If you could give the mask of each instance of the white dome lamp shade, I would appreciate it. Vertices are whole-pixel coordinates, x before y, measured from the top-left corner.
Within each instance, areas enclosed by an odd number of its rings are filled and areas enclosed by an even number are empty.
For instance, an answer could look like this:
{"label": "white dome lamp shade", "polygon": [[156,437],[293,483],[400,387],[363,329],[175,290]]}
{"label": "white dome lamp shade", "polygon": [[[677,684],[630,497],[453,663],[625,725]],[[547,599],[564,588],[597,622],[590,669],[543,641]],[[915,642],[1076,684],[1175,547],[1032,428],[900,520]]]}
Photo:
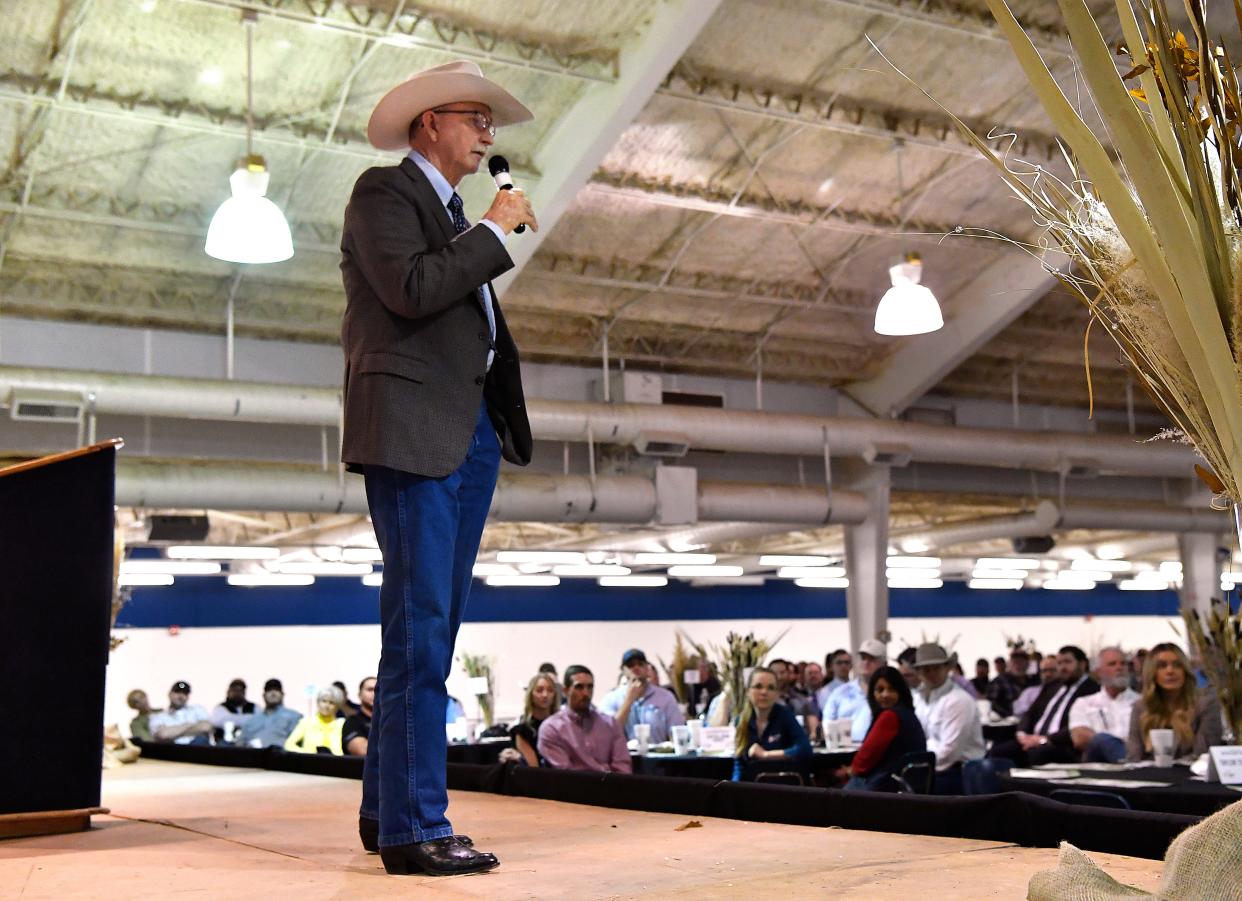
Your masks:
{"label": "white dome lamp shade", "polygon": [[205,246],[206,253],[215,258],[234,263],[261,264],[279,262],[291,258],[294,253],[289,225],[278,206],[265,196],[270,176],[262,156],[251,155],[242,159],[229,179],[232,196],[224,201],[214,215],[209,226]]}
{"label": "white dome lamp shade", "polygon": [[232,263],[263,264],[283,261],[292,257],[294,252],[288,222],[278,206],[266,197],[270,176],[264,158],[253,151],[253,29],[257,21],[257,11],[247,9],[241,14],[246,36],[246,156],[241,159],[230,177],[231,196],[222,203],[213,216],[209,226],[204,249],[209,256]]}
{"label": "white dome lamp shade", "polygon": [[944,323],[940,307],[933,293],[921,284],[922,262],[918,254],[909,253],[903,262],[891,267],[889,271],[892,286],[881,299],[875,315],[874,331],[880,334],[892,336],[908,336],[933,332],[943,327]]}

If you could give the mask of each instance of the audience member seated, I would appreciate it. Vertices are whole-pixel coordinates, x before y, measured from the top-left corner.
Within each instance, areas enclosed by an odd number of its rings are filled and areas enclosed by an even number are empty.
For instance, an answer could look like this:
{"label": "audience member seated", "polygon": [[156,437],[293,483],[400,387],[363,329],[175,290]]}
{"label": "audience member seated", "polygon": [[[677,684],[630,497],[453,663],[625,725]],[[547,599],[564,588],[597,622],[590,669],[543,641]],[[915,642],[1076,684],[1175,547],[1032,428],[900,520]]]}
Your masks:
{"label": "audience member seated", "polygon": [[821,712],[813,698],[797,685],[797,672],[793,664],[786,660],[778,659],[770,663],[769,668],[777,676],[779,693],[778,702],[787,707],[797,716],[801,716],[804,730],[810,736],[818,735]]}
{"label": "audience member seated", "polygon": [[1131,659],[1130,670],[1130,687],[1136,691],[1141,692],[1143,683],[1143,673],[1148,653],[1146,649],[1141,648],[1135,651]]}
{"label": "audience member seated", "polygon": [[560,708],[560,693],[552,675],[540,671],[529,683],[525,696],[523,716],[509,731],[515,746],[501,751],[501,761],[520,760],[530,766],[544,765],[538,753],[538,734],[543,723]]}
{"label": "audience member seated", "polygon": [[1024,767],[1053,763],[1078,762],[1081,753],[1075,749],[1069,724],[1070,710],[1077,699],[1099,692],[1099,684],[1088,674],[1088,661],[1084,652],[1075,645],[1066,645],[1059,650],[1057,658],[1058,681],[1045,687],[1024,716],[1014,739],[996,743],[989,751],[988,757],[1010,759],[1015,766]]}
{"label": "audience member seated", "polygon": [[976,660],[975,669],[975,676],[971,679],[971,683],[980,697],[986,697],[988,690],[991,681],[989,677],[990,669],[989,663],[986,658],[980,658]]}
{"label": "audience member seated", "polygon": [[264,683],[264,708],[251,715],[243,726],[237,744],[255,747],[282,747],[302,717],[299,713],[283,705],[283,686],[279,679],[271,678]]}
{"label": "audience member seated", "polygon": [[749,679],[747,697],[735,726],[736,730],[736,754],[733,781],[752,781],[759,770],[758,762],[788,761],[787,769],[807,773],[812,751],[809,739],[790,708],[778,702],[778,678],[770,668],[754,667]]}
{"label": "audience member seated", "polygon": [[151,715],[162,712],[162,709],[151,709],[146,692],[140,689],[134,689],[127,696],[127,706],[138,713],[131,721],[131,737],[137,741],[153,741],[150,730],[149,721]]}
{"label": "audience member seated", "polygon": [[698,684],[685,683],[686,695],[688,699],[687,714],[689,718],[699,718],[706,714],[715,698],[721,693],[722,687],[713,665],[707,659],[694,656],[688,663],[687,674],[692,666],[698,675]]}
{"label": "audience member seated", "polygon": [[850,681],[852,664],[852,658],[849,652],[844,649],[837,649],[826,657],[826,664],[827,674],[830,678],[815,694],[817,703],[822,713],[832,692]]}
{"label": "audience member seated", "polygon": [[1172,729],[1175,734],[1175,757],[1204,754],[1210,746],[1223,744],[1221,713],[1218,699],[1212,690],[1200,691],[1185,653],[1174,643],[1160,643],[1151,648],[1144,665],[1141,697],[1133,704],[1126,750],[1126,760],[1134,762],[1153,757],[1150,733],[1151,729]]}
{"label": "audience member seated", "polygon": [[456,723],[460,719],[466,718],[465,708],[461,701],[454,696],[448,695],[446,705],[446,724]]}
{"label": "audience member seated", "polygon": [[916,648],[908,647],[897,656],[897,666],[912,693],[918,690],[921,684],[921,679],[914,667],[914,662],[916,658]]}
{"label": "audience member seated", "polygon": [[1038,666],[1038,680],[1023,690],[1014,702],[1012,715],[1020,718],[1025,715],[1039,697],[1047,685],[1057,682],[1058,678],[1058,668],[1057,657],[1050,655],[1045,657],[1041,656],[1041,660]]}
{"label": "audience member seated", "polygon": [[1013,715],[1015,702],[1027,686],[1027,669],[1029,665],[1029,655],[1025,650],[1018,648],[1011,652],[1006,670],[1000,673],[989,683],[985,696],[990,703],[992,711],[999,717],[1008,717]]}
{"label": "audience member seated", "polygon": [[823,721],[851,718],[851,737],[854,743],[860,743],[865,737],[870,726],[870,709],[867,703],[867,692],[870,678],[877,669],[887,663],[887,652],[885,643],[873,638],[865,640],[859,645],[854,679],[837,689],[830,695],[827,706],[823,710]]}
{"label": "audience member seated", "polygon": [[246,682],[237,677],[229,683],[224,701],[213,709],[210,718],[215,730],[215,737],[218,742],[234,743],[238,732],[250,715],[255,712],[255,704],[246,698]]}
{"label": "audience member seated", "polygon": [[357,710],[345,719],[342,728],[342,745],[346,755],[366,757],[372,719],[375,694],[376,677],[368,676],[359,683],[359,700]]}
{"label": "audience member seated", "polygon": [[190,686],[186,681],[176,681],[169,691],[169,708],[165,711],[152,714],[149,719],[150,732],[155,741],[202,745],[211,744],[214,728],[207,712],[202,706],[189,704]]}
{"label": "audience member seated", "polygon": [[642,722],[650,725],[650,743],[655,744],[669,740],[671,726],[686,724],[685,717],[673,692],[651,681],[651,668],[643,651],[639,649],[629,649],[622,655],[622,669],[626,671],[628,678],[605,696],[599,708],[622,726],[627,739],[635,738],[634,726]]}
{"label": "audience member seated", "polygon": [[611,717],[596,710],[592,704],[594,681],[592,672],[586,666],[574,665],[566,669],[563,681],[567,704],[546,718],[538,732],[536,750],[549,767],[621,773],[632,773],[632,764],[627,748],[624,732]]}
{"label": "audience member seated", "polygon": [[342,718],[347,718],[358,711],[359,705],[350,699],[348,697],[347,689],[343,681],[333,681],[332,685],[338,689],[342,700],[338,710],[338,716]]}
{"label": "audience member seated", "polygon": [[1100,691],[1080,698],[1074,702],[1070,710],[1069,723],[1073,745],[1085,761],[1115,763],[1124,761],[1133,705],[1141,696],[1129,687],[1129,674],[1125,653],[1119,647],[1108,647],[1099,651],[1096,657],[1095,676],[1101,687]]}
{"label": "audience member seated", "polygon": [[969,679],[965,675],[965,673],[960,663],[955,661],[952,666],[950,672],[950,678],[974,700],[980,699],[980,696]]}
{"label": "audience member seated", "polygon": [[936,794],[962,794],[962,765],[967,761],[983,758],[985,749],[979,712],[977,703],[949,677],[951,659],[942,646],[934,643],[924,643],[918,647],[913,665],[920,678],[920,685],[914,699],[916,714],[926,736],[926,750],[933,752],[936,758],[936,772],[934,790]]}
{"label": "audience member seated", "polygon": [[872,712],[872,724],[863,743],[850,764],[839,774],[849,778],[844,787],[848,790],[895,791],[899,784],[893,779],[903,755],[927,750],[926,737],[914,709],[913,694],[897,669],[886,665],[875,672],[869,681],[868,702]]}
{"label": "audience member seated", "polygon": [[284,749],[291,752],[331,754],[337,756],[343,756],[342,740],[344,720],[337,716],[342,694],[334,685],[320,689],[316,697],[316,715],[303,717],[285,742]]}
{"label": "audience member seated", "polygon": [[[803,678],[802,687],[807,697],[815,704],[817,722],[822,715],[822,708],[818,699],[820,692],[824,689],[826,682],[824,669],[818,662],[805,662],[802,667]],[[817,734],[818,730],[811,733],[809,729],[808,734]]]}

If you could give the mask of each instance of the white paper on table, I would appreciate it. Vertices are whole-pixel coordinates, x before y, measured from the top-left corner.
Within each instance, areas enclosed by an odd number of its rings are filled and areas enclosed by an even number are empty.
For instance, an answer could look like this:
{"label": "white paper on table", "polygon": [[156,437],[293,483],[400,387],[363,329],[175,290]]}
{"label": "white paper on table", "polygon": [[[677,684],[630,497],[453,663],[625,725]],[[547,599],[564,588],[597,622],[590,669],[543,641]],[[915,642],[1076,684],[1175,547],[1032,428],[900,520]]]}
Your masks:
{"label": "white paper on table", "polygon": [[705,753],[733,752],[736,735],[734,725],[715,727],[706,727],[702,729],[700,744],[700,750]]}
{"label": "white paper on table", "polygon": [[1043,779],[1053,781],[1074,779],[1079,776],[1079,771],[1065,768],[1053,769],[1013,768],[1008,771],[1008,775],[1013,778],[1024,779]]}
{"label": "white paper on table", "polygon": [[700,672],[696,669],[692,669],[684,671],[682,678],[685,685],[695,685],[700,684]]}
{"label": "white paper on table", "polygon": [[1087,785],[1100,787],[1119,788],[1170,787],[1173,783],[1157,781],[1108,779],[1083,777],[1071,779],[1054,779],[1048,780],[1060,784],[1079,786]]}
{"label": "white paper on table", "polygon": [[1207,777],[1208,781],[1220,782],[1226,784],[1237,784],[1242,783],[1242,746],[1217,745],[1209,747],[1209,764]]}

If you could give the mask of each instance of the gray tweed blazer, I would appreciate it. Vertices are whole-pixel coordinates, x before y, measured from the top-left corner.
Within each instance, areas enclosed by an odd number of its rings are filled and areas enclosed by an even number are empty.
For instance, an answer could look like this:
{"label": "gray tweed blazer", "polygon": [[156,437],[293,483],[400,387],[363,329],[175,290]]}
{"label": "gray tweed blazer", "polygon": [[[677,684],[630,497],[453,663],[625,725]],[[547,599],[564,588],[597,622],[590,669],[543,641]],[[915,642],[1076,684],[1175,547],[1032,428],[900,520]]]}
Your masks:
{"label": "gray tweed blazer", "polygon": [[488,228],[473,228],[458,236],[443,205],[419,167],[407,158],[398,166],[370,168],[358,178],[345,213],[341,266],[347,302],[341,335],[345,357],[342,459],[353,472],[372,464],[438,479],[452,472],[464,461],[484,398],[505,459],[523,466],[530,461],[532,441],[522,390],[518,353],[498,304],[495,308],[496,354],[490,372],[486,366],[490,335],[477,288],[514,266],[503,245]]}

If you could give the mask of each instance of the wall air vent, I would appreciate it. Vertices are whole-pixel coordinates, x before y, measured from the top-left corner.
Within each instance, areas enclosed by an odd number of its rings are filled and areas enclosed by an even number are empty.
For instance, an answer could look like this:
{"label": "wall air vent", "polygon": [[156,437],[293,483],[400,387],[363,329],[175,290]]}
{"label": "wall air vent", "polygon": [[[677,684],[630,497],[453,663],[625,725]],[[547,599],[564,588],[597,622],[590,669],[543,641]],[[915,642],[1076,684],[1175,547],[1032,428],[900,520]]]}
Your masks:
{"label": "wall air vent", "polygon": [[50,422],[76,425],[82,421],[85,404],[80,394],[72,392],[36,391],[14,389],[11,394],[9,400],[10,415],[13,420],[35,422]]}
{"label": "wall air vent", "polygon": [[633,443],[638,453],[647,456],[671,458],[679,458],[685,456],[689,449],[690,443],[687,437],[680,434],[661,432],[641,432]]}

